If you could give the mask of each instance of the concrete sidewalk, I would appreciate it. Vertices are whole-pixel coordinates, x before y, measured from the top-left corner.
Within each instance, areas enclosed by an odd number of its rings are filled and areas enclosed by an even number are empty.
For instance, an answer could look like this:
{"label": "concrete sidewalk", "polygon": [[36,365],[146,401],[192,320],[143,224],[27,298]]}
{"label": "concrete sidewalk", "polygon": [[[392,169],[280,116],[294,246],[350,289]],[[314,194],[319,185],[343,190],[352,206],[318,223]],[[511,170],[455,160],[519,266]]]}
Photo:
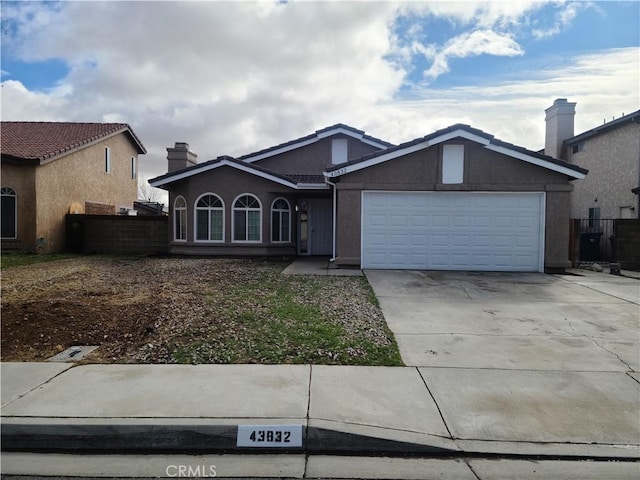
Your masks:
{"label": "concrete sidewalk", "polygon": [[[638,478],[640,452],[635,419],[637,404],[620,404],[615,426],[595,414],[579,418],[581,410],[570,395],[558,395],[555,408],[569,415],[566,421],[544,433],[534,417],[547,415],[525,404],[515,413],[507,408],[506,418],[495,417],[496,404],[481,412],[460,393],[474,385],[477,370],[399,367],[224,365],[82,365],[42,363],[4,363],[2,368],[2,475],[54,475],[93,478],[102,476],[168,477],[170,468],[189,465],[201,475],[214,465],[218,477],[310,478],[429,478],[454,479],[541,478]],[[304,432],[300,448],[274,449],[236,447],[239,425],[300,425]],[[509,388],[506,373],[492,370],[491,390]],[[554,378],[549,391],[562,391],[564,378]],[[615,398],[634,394],[624,391]]]}
{"label": "concrete sidewalk", "polygon": [[[477,403],[465,402],[469,388],[474,388],[475,370],[407,367],[373,367],[286,365],[81,365],[41,363],[3,363],[2,368],[2,408],[3,448],[21,451],[62,451],[86,448],[95,452],[127,450],[132,444],[145,453],[184,451],[199,453],[262,451],[236,447],[237,425],[303,425],[304,445],[287,451],[315,454],[368,454],[440,456],[482,454],[598,458],[640,458],[637,413],[637,384],[629,377],[630,383],[617,383],[615,378],[599,379],[608,386],[617,415],[580,417],[582,410],[571,393],[555,396],[556,409],[567,414],[567,420],[543,432],[536,416],[548,416],[524,404],[504,418],[495,415],[496,404],[479,411]],[[509,389],[509,372],[492,370],[491,391]],[[562,392],[569,378],[555,375],[546,386],[550,391]],[[489,391],[475,393],[490,401]],[[109,439],[101,445],[100,437]]]}

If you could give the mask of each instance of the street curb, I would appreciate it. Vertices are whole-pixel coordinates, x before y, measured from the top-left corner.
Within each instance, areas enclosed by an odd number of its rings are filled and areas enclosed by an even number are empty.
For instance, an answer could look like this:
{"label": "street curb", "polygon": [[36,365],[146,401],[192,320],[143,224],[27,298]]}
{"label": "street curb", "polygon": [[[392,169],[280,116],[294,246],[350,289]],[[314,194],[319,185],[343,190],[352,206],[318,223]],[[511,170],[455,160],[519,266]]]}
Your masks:
{"label": "street curb", "polygon": [[508,453],[456,450],[336,431],[323,428],[302,426],[303,446],[283,448],[237,447],[238,425],[167,425],[29,424],[1,424],[1,450],[6,452],[116,455],[132,455],[139,454],[152,455],[181,454],[199,455],[208,454],[235,454],[239,455],[290,454],[352,456],[416,457],[425,458],[467,458],[554,460],[628,461],[640,463],[638,456],[619,456],[583,454]]}
{"label": "street curb", "polygon": [[202,454],[218,453],[249,454],[290,454],[295,453],[316,454],[383,455],[387,456],[408,455],[451,456],[460,452],[444,448],[385,439],[341,432],[315,427],[303,427],[303,441],[301,447],[270,448],[237,446],[238,425],[139,425],[55,424],[2,424],[1,429],[2,451],[13,452],[95,454],[175,454],[179,453]]}

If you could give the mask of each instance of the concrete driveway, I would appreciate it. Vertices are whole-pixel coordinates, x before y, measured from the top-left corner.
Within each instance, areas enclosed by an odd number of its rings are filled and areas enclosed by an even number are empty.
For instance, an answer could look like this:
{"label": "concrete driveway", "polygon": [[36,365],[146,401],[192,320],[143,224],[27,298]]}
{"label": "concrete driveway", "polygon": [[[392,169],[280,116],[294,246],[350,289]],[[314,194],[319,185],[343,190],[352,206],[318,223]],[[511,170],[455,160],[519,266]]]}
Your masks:
{"label": "concrete driveway", "polygon": [[640,280],[576,270],[576,274],[556,275],[517,273],[490,273],[370,270],[365,273],[376,294],[388,324],[395,335],[405,365],[417,366],[453,437],[468,443],[481,438],[486,441],[539,442],[628,445],[637,453],[640,438]]}
{"label": "concrete driveway", "polygon": [[640,280],[585,271],[585,276],[536,274],[397,271],[378,271],[365,272],[379,300],[385,317],[399,344],[402,357],[406,364],[413,366],[616,372],[640,369]]}

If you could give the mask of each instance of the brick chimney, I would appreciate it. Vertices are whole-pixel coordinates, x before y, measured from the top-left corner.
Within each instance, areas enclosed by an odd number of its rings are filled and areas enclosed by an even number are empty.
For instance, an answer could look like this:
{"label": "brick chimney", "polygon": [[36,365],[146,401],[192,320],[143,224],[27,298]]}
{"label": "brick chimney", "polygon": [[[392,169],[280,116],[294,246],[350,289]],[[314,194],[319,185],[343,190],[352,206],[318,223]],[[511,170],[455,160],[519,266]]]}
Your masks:
{"label": "brick chimney", "polygon": [[564,141],[574,136],[574,125],[575,109],[576,103],[568,102],[566,98],[561,98],[555,100],[553,105],[545,110],[546,133],[545,134],[545,148],[544,153],[555,158],[562,158],[564,154],[562,146]]}
{"label": "brick chimney", "polygon": [[189,150],[189,145],[184,142],[176,142],[173,148],[167,146],[168,173],[183,169],[197,164],[197,155],[193,152]]}

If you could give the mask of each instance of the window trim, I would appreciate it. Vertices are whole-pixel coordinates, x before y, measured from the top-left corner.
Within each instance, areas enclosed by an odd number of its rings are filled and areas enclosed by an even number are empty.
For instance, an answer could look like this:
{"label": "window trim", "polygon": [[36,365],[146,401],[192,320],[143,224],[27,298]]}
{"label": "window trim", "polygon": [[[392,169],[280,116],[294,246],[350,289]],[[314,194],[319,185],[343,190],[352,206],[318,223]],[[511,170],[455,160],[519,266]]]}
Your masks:
{"label": "window trim", "polygon": [[458,185],[464,183],[465,157],[465,151],[464,144],[444,144],[442,151],[442,185]]}
{"label": "window trim", "polygon": [[[231,221],[232,227],[231,243],[254,244],[262,243],[262,236],[263,220],[262,215],[263,209],[261,201],[256,195],[249,193],[242,193],[235,198],[231,204],[231,211],[232,217]],[[240,208],[237,210],[243,210],[245,214],[251,211],[259,211],[259,240],[235,240],[235,232],[236,228],[235,221],[236,203],[240,198],[246,196],[254,198],[258,203],[259,209]],[[247,216],[245,215],[246,224],[245,225],[245,238],[248,238],[248,230],[249,224]]]}
{"label": "window trim", "polygon": [[[272,202],[270,212],[271,213],[270,220],[270,235],[271,243],[280,244],[291,243],[292,212],[291,205],[287,199],[283,197],[278,197]],[[274,233],[273,216],[274,212],[278,212],[280,216],[280,231],[278,236],[280,239],[282,232],[282,213],[286,211],[289,215],[288,222],[288,239],[284,240],[273,240]],[[273,206],[280,200],[284,201],[287,205],[287,210],[280,209],[276,210]]]}
{"label": "window trim", "polygon": [[[194,223],[193,227],[194,237],[194,243],[225,243],[225,204],[223,199],[218,195],[212,192],[206,192],[197,197],[194,203]],[[222,234],[220,240],[215,239],[213,240],[209,239],[203,240],[198,238],[198,222],[197,215],[199,210],[205,210],[201,207],[197,207],[198,202],[204,197],[210,195],[216,197],[221,203],[222,207],[210,207],[206,209],[207,211],[214,210],[218,210],[222,212]],[[210,234],[210,227],[208,230]]]}
{"label": "window trim", "polygon": [[3,236],[0,238],[7,240],[14,240],[18,238],[18,214],[17,210],[18,205],[17,198],[17,194],[13,188],[9,187],[0,187],[0,197],[12,197],[14,200],[14,237],[7,237]]}
{"label": "window trim", "polygon": [[[188,234],[187,213],[188,209],[186,200],[183,195],[179,195],[174,199],[173,206],[173,241],[180,242],[186,242],[188,238]],[[178,238],[177,235],[176,221],[177,219],[177,212],[184,212],[184,216],[185,228],[184,226],[185,234],[185,238]],[[176,204],[181,198],[184,203],[184,207],[176,207]]]}
{"label": "window trim", "polygon": [[105,147],[104,154],[104,173],[107,174],[111,174],[112,172],[111,157],[111,151],[110,147]]}
{"label": "window trim", "polygon": [[133,156],[131,158],[131,179],[133,180],[137,180],[137,158]]}

